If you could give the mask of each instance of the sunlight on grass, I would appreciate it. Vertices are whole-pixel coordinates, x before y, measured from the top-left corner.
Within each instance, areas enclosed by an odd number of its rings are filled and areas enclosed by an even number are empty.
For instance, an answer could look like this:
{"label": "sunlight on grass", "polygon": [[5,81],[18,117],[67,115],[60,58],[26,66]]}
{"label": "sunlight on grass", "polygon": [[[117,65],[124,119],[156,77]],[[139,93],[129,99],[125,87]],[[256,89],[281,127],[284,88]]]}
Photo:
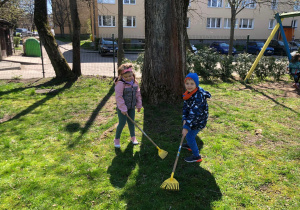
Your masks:
{"label": "sunlight on grass", "polygon": [[[145,132],[163,149],[170,153],[163,161],[157,154],[157,150],[147,138],[136,128],[136,136],[140,143],[137,147],[131,144],[129,131],[126,125],[121,137],[121,149],[114,149],[113,141],[118,120],[115,107],[114,88],[110,78],[90,77],[82,77],[66,88],[66,82],[53,81],[42,79],[35,83],[27,81],[16,82],[0,81],[0,160],[0,209],[48,209],[52,208],[67,209],[241,209],[300,209],[299,185],[300,171],[299,167],[300,155],[299,145],[300,137],[300,103],[299,94],[295,97],[287,97],[285,91],[272,89],[251,89],[251,85],[245,86],[237,82],[227,83],[200,84],[213,95],[209,102],[210,114],[207,127],[199,133],[197,141],[204,161],[200,164],[187,164],[182,159],[191,153],[185,149],[181,152],[174,177],[179,181],[180,191],[176,193],[161,190],[160,186],[163,181],[170,177],[179,145],[181,133],[181,104],[152,106],[145,102],[141,113],[136,113],[136,121]],[[57,92],[38,93],[40,89],[53,89]]]}

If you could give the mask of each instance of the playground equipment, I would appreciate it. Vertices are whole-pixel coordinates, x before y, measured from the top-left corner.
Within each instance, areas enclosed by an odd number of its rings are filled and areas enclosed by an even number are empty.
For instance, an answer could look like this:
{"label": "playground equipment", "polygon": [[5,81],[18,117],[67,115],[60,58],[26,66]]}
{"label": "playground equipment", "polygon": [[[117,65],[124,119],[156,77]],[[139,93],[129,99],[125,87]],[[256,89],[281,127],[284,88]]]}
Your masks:
{"label": "playground equipment", "polygon": [[284,44],[289,61],[291,60],[291,56],[288,42],[282,25],[282,21],[284,18],[288,18],[293,17],[300,16],[300,12],[290,12],[288,13],[281,13],[283,14],[276,13],[275,16],[277,23],[264,45],[262,49],[258,55],[252,66],[248,72],[244,80],[244,82],[248,82],[247,81],[253,72],[257,65],[259,61],[263,55],[266,49],[269,45],[270,41],[272,40],[276,33],[279,28]]}

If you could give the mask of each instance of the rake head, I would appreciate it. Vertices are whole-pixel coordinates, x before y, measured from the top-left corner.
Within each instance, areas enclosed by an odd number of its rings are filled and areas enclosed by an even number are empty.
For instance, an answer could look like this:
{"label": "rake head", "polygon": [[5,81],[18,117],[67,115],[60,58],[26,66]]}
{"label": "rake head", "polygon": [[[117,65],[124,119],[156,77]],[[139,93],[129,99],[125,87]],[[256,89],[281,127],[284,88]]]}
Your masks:
{"label": "rake head", "polygon": [[160,149],[158,149],[158,154],[161,159],[164,159],[168,154],[168,152],[164,150]]}
{"label": "rake head", "polygon": [[179,184],[177,180],[174,178],[172,177],[164,181],[160,187],[160,188],[168,190],[179,191]]}

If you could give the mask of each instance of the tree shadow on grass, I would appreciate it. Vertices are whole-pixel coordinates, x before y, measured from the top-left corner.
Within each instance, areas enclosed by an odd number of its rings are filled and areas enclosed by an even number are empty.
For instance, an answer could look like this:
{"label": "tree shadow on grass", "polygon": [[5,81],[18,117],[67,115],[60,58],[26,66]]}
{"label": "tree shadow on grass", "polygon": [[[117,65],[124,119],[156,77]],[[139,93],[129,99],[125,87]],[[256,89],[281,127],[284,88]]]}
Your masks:
{"label": "tree shadow on grass", "polygon": [[[46,94],[46,97],[34,103],[28,107],[24,110],[17,114],[15,116],[4,122],[3,123],[18,119],[23,116],[27,115],[28,114],[38,107],[46,102],[51,99],[58,95],[60,93],[67,89],[71,88],[74,83],[77,80],[69,80],[71,81],[67,81],[65,85],[62,87],[58,89],[55,89],[55,91],[52,91]],[[56,84],[58,83],[53,83]],[[61,82],[60,80],[59,82]]]}
{"label": "tree shadow on grass", "polygon": [[[96,118],[101,110],[105,105],[106,103],[113,94],[114,92],[114,84],[113,84],[106,95],[104,97],[93,112],[88,120],[85,124],[83,128],[78,128],[72,123],[66,125],[66,130],[70,133],[77,132],[75,131],[80,130],[80,136],[79,136],[75,139],[71,139],[68,144],[68,148],[72,148],[77,145],[82,138],[84,134],[88,131],[93,124]],[[73,131],[72,128],[75,126],[77,130]],[[70,127],[71,129],[69,129]]]}
{"label": "tree shadow on grass", "polygon": [[[155,148],[143,135],[141,146],[137,163],[139,167],[138,175],[136,177],[136,185],[128,187],[121,197],[126,200],[128,209],[211,209],[213,202],[221,199],[222,194],[213,175],[207,170],[196,163],[186,163],[183,158],[191,155],[191,151],[182,150],[179,159],[175,173],[174,178],[179,182],[180,190],[174,192],[161,189],[160,186],[166,179],[170,178],[173,166],[180,142],[182,126],[181,117],[181,106],[164,105],[154,106],[144,105],[144,124],[143,129],[147,134],[161,148],[169,152],[168,156],[164,160],[160,159]],[[203,142],[197,138],[199,149],[203,148]],[[201,135],[201,132],[197,135]]]}
{"label": "tree shadow on grass", "polygon": [[111,184],[115,187],[123,188],[127,182],[132,170],[135,168],[136,162],[137,153],[136,152],[133,157],[133,153],[133,144],[130,142],[127,146],[125,150],[123,152],[121,149],[115,148],[115,151],[116,155],[112,161],[112,163],[109,167],[107,171],[110,175],[110,180]]}

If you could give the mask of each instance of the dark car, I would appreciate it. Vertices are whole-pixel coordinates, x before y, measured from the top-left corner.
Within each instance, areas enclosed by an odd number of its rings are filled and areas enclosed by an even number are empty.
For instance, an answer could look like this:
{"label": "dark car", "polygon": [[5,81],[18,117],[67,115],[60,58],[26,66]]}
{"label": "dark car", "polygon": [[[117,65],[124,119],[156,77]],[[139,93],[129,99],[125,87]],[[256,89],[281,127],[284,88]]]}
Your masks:
{"label": "dark car", "polygon": [[277,55],[287,55],[286,49],[283,41],[275,40],[271,40],[270,45],[269,43],[269,47],[273,47],[274,49],[274,54]]}
{"label": "dark car", "polygon": [[111,55],[115,54],[115,56],[117,56],[117,52],[118,48],[117,42],[114,41],[110,39],[105,39],[101,38],[99,41],[98,50],[100,55],[102,56],[107,55]]}
{"label": "dark car", "polygon": [[[264,42],[260,42],[254,41],[253,42],[249,42],[248,44],[247,53],[254,54],[258,55],[263,47],[265,43]],[[273,55],[274,53],[274,48],[270,47],[267,47],[264,53],[264,55]]]}
{"label": "dark car", "polygon": [[298,51],[298,50],[300,47],[300,43],[295,41],[290,41],[289,43],[291,47],[291,51]]}
{"label": "dark car", "polygon": [[[229,49],[229,45],[227,43],[223,42],[213,42],[210,46],[210,48],[212,48],[216,50],[218,52],[222,54],[228,54]],[[232,53],[233,55],[236,54],[236,50],[233,46]]]}

